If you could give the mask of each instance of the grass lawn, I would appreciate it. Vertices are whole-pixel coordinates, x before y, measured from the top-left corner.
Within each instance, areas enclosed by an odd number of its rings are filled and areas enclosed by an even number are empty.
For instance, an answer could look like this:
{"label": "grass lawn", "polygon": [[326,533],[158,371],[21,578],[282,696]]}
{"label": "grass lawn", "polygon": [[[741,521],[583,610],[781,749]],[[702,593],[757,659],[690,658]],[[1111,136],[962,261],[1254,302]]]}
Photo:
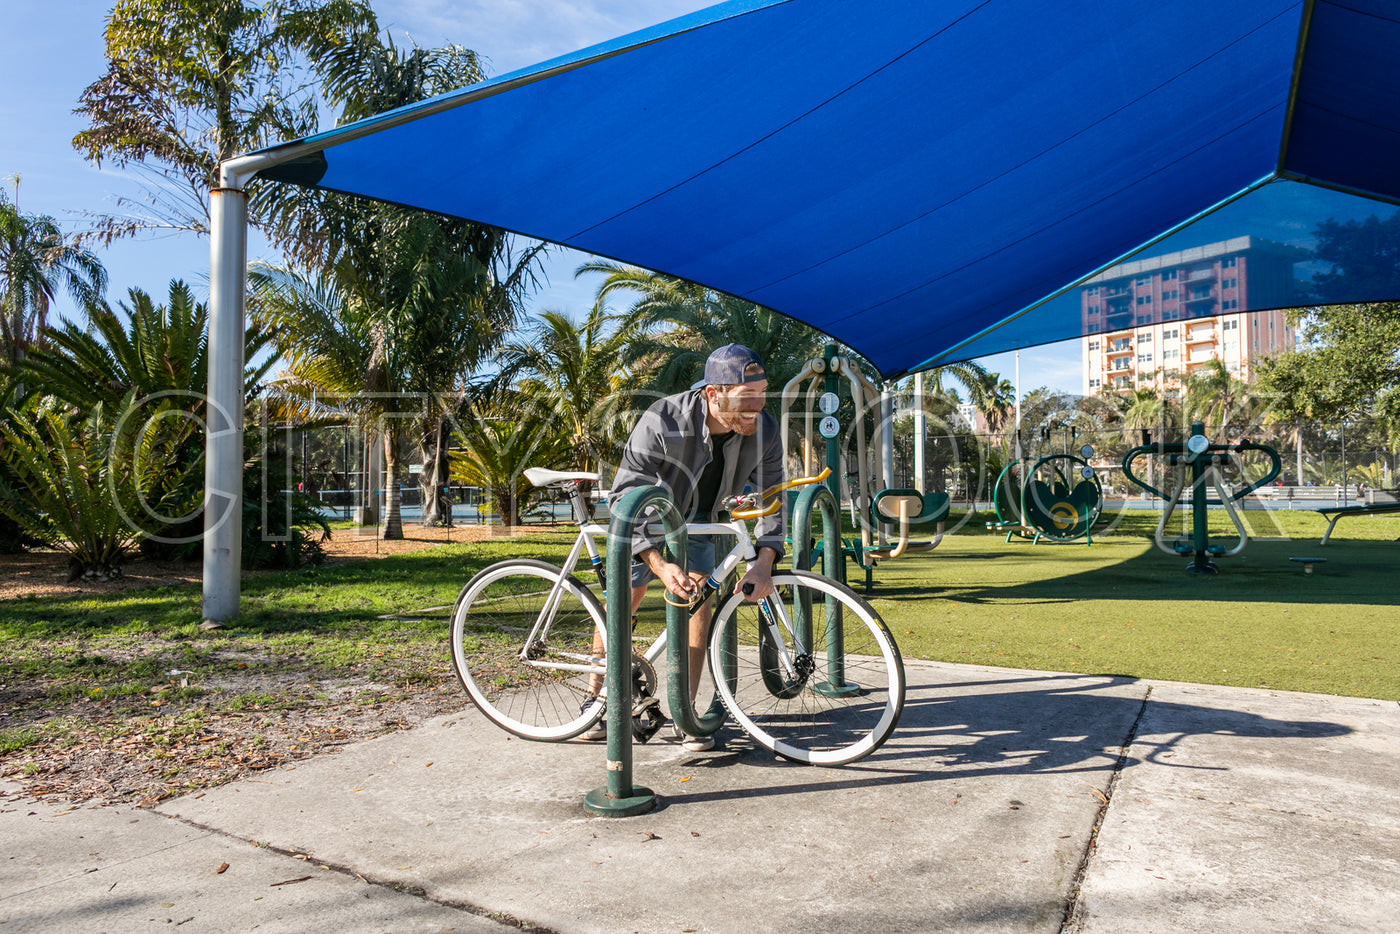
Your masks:
{"label": "grass lawn", "polygon": [[[572,540],[571,531],[544,529],[526,536],[456,544],[315,569],[254,574],[244,578],[241,619],[227,630],[201,631],[199,586],[156,587],[110,594],[16,599],[0,603],[0,774],[27,780],[33,790],[90,798],[102,796],[147,801],[219,781],[467,704],[448,662],[445,607],[471,575],[490,562],[514,555],[560,561]],[[1255,538],[1240,556],[1219,558],[1216,577],[1186,574],[1186,558],[1160,553],[1151,542],[1156,513],[1131,512],[1085,544],[1037,544],[985,531],[981,515],[949,534],[937,550],[879,563],[869,596],[908,658],[1209,683],[1400,700],[1400,593],[1394,583],[1400,566],[1400,516],[1343,519],[1328,547],[1317,546],[1326,522],[1313,512],[1247,513]],[[1288,558],[1296,555],[1327,558],[1310,576]],[[117,747],[128,750],[126,778],[111,762]],[[1233,541],[1221,516],[1212,533]]]}
{"label": "grass lawn", "polygon": [[[1157,514],[1129,515],[1115,531],[1085,544],[1043,544],[965,529],[946,538],[936,550],[879,564],[870,597],[908,657],[1276,689],[1400,699],[1400,594],[1393,575],[1400,570],[1400,522],[1392,517],[1345,518],[1327,547],[1317,546],[1326,522],[1310,512],[1247,514],[1259,533],[1238,556],[1217,558],[1218,575],[1187,574],[1188,558],[1162,553],[1151,540]],[[1326,557],[1310,576],[1289,557]],[[1227,545],[1238,539],[1213,521],[1212,533]]]}

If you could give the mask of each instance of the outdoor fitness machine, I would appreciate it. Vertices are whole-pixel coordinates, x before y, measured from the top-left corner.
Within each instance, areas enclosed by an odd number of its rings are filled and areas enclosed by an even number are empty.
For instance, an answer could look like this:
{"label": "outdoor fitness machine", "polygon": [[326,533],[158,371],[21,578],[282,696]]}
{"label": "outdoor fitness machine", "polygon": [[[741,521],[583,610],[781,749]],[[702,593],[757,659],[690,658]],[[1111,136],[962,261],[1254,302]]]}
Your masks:
{"label": "outdoor fitness machine", "polygon": [[[1166,553],[1192,557],[1188,572],[1213,574],[1218,570],[1211,557],[1236,555],[1243,550],[1249,537],[1234,504],[1258,488],[1274,480],[1282,469],[1278,452],[1269,446],[1248,442],[1231,445],[1212,444],[1204,431],[1204,423],[1192,422],[1190,435],[1184,443],[1146,443],[1130,449],[1123,457],[1122,468],[1126,478],[1167,502],[1154,536],[1157,546]],[[1261,452],[1270,459],[1270,467],[1264,476],[1231,494],[1227,489],[1221,472],[1228,467],[1239,467],[1242,455],[1248,451]],[[1174,490],[1170,495],[1157,489],[1133,471],[1135,460],[1149,456],[1160,458],[1177,479]],[[1228,548],[1210,543],[1207,508],[1212,505],[1223,506],[1239,535],[1237,543]],[[1164,531],[1186,490],[1191,490],[1192,535],[1167,542]],[[1211,499],[1208,485],[1218,498]]]}
{"label": "outdoor fitness machine", "polygon": [[1092,545],[1091,531],[1101,513],[1103,498],[1102,485],[1089,460],[1093,454],[1093,447],[1086,444],[1080,449],[1079,456],[1064,453],[1042,456],[1030,467],[1030,458],[1018,458],[1003,469],[994,486],[993,504],[998,520],[986,524],[990,530],[1007,532],[1006,542],[1017,534],[1038,544],[1042,539],[1065,544],[1081,538]]}
{"label": "outdoor fitness machine", "polygon": [[[882,394],[851,358],[838,355],[835,345],[826,345],[822,358],[810,360],[783,389],[780,420],[784,452],[791,452],[793,409],[802,402],[801,473],[816,473],[818,435],[824,442],[823,463],[833,472],[826,483],[834,502],[840,502],[841,478],[849,476],[847,492],[860,538],[842,542],[842,554],[865,572],[867,593],[872,586],[871,573],[877,559],[893,559],[909,553],[933,550],[941,541],[951,500],[945,492],[924,493],[922,476],[916,476],[914,488],[893,487],[892,455],[884,455],[884,445],[868,444],[863,424],[867,412],[884,414]],[[912,524],[937,522],[936,535],[931,541],[911,541],[910,531]],[[841,419],[843,383],[852,406],[850,430],[845,432]],[[853,434],[856,450],[853,460],[848,449]],[[843,581],[833,573],[828,561],[827,574]]]}

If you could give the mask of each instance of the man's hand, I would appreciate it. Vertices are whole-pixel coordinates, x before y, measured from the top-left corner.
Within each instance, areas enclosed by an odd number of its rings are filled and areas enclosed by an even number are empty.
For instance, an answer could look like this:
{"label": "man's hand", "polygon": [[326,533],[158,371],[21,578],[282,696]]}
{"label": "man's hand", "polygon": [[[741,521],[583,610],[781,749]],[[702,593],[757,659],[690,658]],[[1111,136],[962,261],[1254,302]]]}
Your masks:
{"label": "man's hand", "polygon": [[748,601],[757,601],[773,593],[774,589],[771,578],[773,564],[776,559],[776,552],[771,548],[765,547],[759,549],[758,556],[752,566],[738,583],[738,590]]}
{"label": "man's hand", "polygon": [[666,561],[658,549],[649,549],[638,556],[661,582],[668,592],[687,601],[693,600],[697,592],[696,582],[677,565]]}

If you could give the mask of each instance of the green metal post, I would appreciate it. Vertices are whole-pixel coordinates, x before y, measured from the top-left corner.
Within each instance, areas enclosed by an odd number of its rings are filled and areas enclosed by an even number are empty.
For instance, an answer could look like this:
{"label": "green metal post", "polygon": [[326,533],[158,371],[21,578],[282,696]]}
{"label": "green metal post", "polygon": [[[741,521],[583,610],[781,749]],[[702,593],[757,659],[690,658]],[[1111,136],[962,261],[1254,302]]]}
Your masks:
{"label": "green metal post", "polygon": [[[1192,539],[1194,558],[1188,569],[1196,573],[1214,573],[1216,569],[1208,555],[1209,541],[1208,515],[1209,495],[1205,482],[1205,473],[1211,457],[1205,452],[1197,453],[1187,452],[1185,459],[1191,466],[1192,488]],[[1204,422],[1196,421],[1191,424],[1191,435],[1204,435]]]}
{"label": "green metal post", "polygon": [[[821,510],[823,523],[823,538],[822,555],[826,575],[844,584],[845,564],[840,534],[839,505],[827,487],[812,485],[802,490],[794,504],[791,525],[794,551],[793,567],[810,571],[812,562],[811,530],[811,515],[814,505]],[[817,693],[834,697],[854,696],[860,692],[860,686],[846,680],[844,670],[844,634],[842,605],[832,597],[826,599],[826,641],[828,679],[813,688]],[[805,645],[811,646],[813,637],[810,608],[799,599],[794,608],[798,635]]]}
{"label": "green metal post", "polygon": [[[670,496],[660,487],[648,486],[629,491],[613,508],[607,543],[606,570],[608,600],[606,608],[607,772],[605,785],[585,795],[585,809],[598,816],[623,817],[645,813],[655,806],[655,795],[650,789],[632,784],[632,734],[631,730],[632,656],[630,613],[632,538],[647,506],[659,505],[668,547],[683,563],[686,550],[686,529]],[[681,611],[672,607],[667,621],[670,630],[670,616]],[[684,655],[685,641],[682,637],[680,654]]]}
{"label": "green metal post", "polygon": [[[827,487],[838,504],[840,500],[840,484],[841,470],[839,454],[839,435],[826,440],[826,465],[832,471],[826,483]],[[839,388],[839,379],[834,371],[833,364],[837,349],[834,344],[827,344],[822,356],[825,364],[824,391],[835,394]],[[859,412],[859,404],[855,407]]]}

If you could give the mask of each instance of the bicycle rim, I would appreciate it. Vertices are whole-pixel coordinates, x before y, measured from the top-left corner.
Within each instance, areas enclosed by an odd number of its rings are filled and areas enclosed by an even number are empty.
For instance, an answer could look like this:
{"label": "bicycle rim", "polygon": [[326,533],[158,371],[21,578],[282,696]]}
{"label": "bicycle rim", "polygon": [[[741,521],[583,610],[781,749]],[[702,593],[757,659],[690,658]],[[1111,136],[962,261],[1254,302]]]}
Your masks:
{"label": "bicycle rim", "polygon": [[596,598],[573,577],[565,577],[553,618],[539,630],[527,653],[526,642],[548,603],[552,587],[563,571],[544,562],[522,559],[493,564],[476,575],[461,592],[454,607],[451,631],[452,660],[459,679],[476,706],[497,725],[523,738],[547,741],[566,740],[584,731],[603,714],[603,702],[589,699],[589,673],[552,667],[558,665],[590,667],[594,633],[602,630],[604,615]]}
{"label": "bicycle rim", "polygon": [[746,732],[765,748],[783,757],[812,765],[839,765],[858,760],[876,750],[894,731],[903,708],[905,689],[902,661],[894,640],[870,605],[844,585],[805,571],[774,573],[775,593],[809,651],[801,652],[790,633],[780,627],[781,647],[764,627],[758,605],[734,594],[718,613],[710,646],[711,667],[724,704]]}

